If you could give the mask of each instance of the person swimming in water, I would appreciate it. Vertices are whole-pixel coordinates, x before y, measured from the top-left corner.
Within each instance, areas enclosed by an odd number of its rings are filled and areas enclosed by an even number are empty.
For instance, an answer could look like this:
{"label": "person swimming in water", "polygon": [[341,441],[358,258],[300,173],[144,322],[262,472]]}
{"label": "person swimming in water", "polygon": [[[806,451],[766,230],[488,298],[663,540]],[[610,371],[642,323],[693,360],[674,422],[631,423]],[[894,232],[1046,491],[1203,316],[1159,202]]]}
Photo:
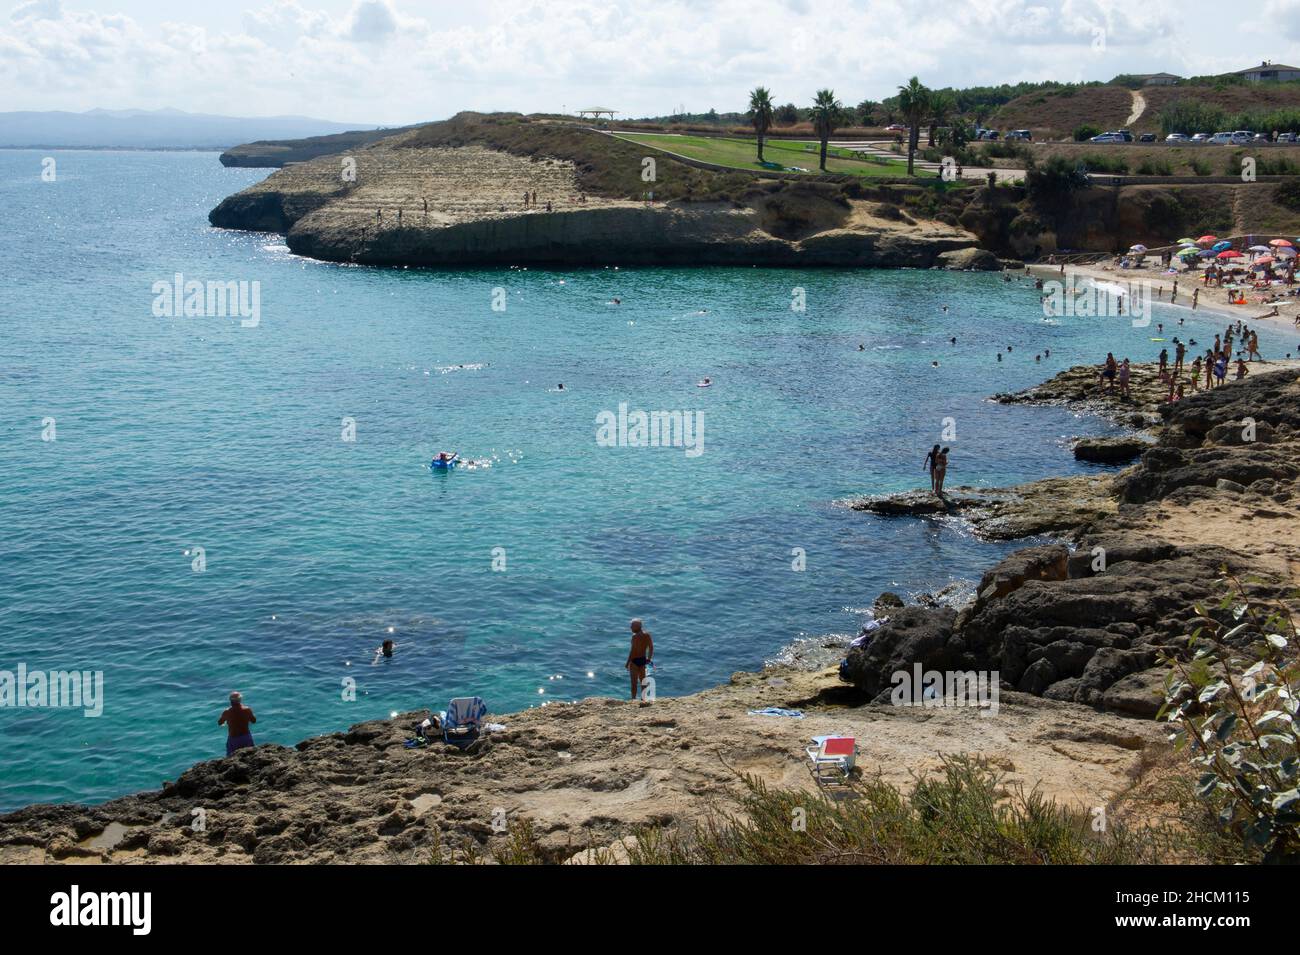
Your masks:
{"label": "person swimming in water", "polygon": [[651,634],[643,629],[643,625],[641,619],[634,619],[629,623],[632,632],[631,645],[625,668],[629,671],[631,683],[631,700],[637,700],[641,687],[646,678],[646,667],[652,663],[654,646]]}
{"label": "person swimming in water", "polygon": [[395,644],[392,639],[384,639],[380,647],[376,648],[375,655],[372,665],[377,664],[381,658],[391,659],[394,655]]}

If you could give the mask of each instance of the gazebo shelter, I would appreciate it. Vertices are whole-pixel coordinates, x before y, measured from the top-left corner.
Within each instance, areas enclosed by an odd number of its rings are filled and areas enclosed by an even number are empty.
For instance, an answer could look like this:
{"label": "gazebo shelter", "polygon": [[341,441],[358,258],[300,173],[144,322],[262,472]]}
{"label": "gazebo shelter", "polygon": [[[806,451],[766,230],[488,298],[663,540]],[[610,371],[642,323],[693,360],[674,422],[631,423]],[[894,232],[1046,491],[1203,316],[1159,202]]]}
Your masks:
{"label": "gazebo shelter", "polygon": [[576,111],[578,117],[598,120],[604,117],[612,121],[617,111],[612,109],[600,107],[591,107],[593,108],[580,109]]}

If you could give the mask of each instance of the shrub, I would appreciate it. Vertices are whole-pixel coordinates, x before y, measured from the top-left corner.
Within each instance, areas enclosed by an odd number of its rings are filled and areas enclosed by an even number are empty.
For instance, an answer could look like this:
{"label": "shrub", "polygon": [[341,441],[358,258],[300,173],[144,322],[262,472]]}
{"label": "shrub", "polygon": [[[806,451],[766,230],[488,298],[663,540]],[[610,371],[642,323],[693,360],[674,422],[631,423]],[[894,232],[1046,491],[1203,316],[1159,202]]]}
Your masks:
{"label": "shrub", "polygon": [[1103,131],[1094,125],[1089,124],[1085,124],[1076,128],[1073,132],[1073,139],[1077,142],[1086,142],[1094,136],[1100,135]]}
{"label": "shrub", "polygon": [[1046,163],[1027,165],[1026,180],[1027,195],[1031,203],[1039,209],[1056,212],[1067,206],[1073,193],[1078,190],[1087,187],[1089,183],[1085,167],[1071,162],[1063,157],[1057,156],[1048,159]]}
{"label": "shrub", "polygon": [[1228,576],[1230,588],[1216,608],[1238,622],[1230,628],[1214,619],[1200,604],[1195,607],[1197,625],[1189,639],[1190,660],[1168,655],[1163,659],[1173,667],[1166,684],[1166,701],[1161,711],[1176,750],[1187,750],[1190,762],[1201,770],[1196,793],[1216,810],[1219,824],[1247,845],[1263,851],[1265,861],[1300,863],[1300,729],[1296,724],[1300,671],[1293,648],[1298,634],[1287,607],[1279,601],[1256,608],[1241,582]]}
{"label": "shrub", "polygon": [[1159,112],[1158,117],[1162,132],[1166,135],[1173,133],[1183,133],[1189,135],[1199,132],[1216,132],[1225,128],[1226,118],[1224,110],[1217,106],[1198,100],[1190,99],[1171,102]]}
{"label": "shrub", "polygon": [[1169,176],[1173,174],[1172,168],[1169,162],[1163,159],[1159,160],[1147,159],[1142,162],[1136,170],[1138,175],[1159,176]]}
{"label": "shrub", "polygon": [[1300,212],[1300,180],[1291,180],[1277,185],[1273,192],[1274,201],[1290,210]]}
{"label": "shrub", "polygon": [[1081,158],[1081,162],[1088,171],[1123,175],[1128,173],[1129,169],[1127,160],[1118,155],[1099,153],[1091,153]]}

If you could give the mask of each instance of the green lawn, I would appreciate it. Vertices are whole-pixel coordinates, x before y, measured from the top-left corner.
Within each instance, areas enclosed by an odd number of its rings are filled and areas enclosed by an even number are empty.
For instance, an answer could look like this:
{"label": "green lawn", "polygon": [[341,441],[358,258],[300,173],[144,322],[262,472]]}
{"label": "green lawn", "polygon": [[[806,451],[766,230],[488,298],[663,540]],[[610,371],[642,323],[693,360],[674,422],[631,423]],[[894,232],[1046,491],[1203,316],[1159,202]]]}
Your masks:
{"label": "green lawn", "polygon": [[[761,172],[766,171],[756,160],[756,139],[702,137],[685,135],[618,132],[617,137],[639,144],[661,149],[691,158],[739,169]],[[830,147],[827,156],[827,171],[831,173],[856,175],[866,177],[897,177],[906,175],[905,161],[891,161],[876,157],[863,157],[851,151]],[[818,174],[819,142],[768,140],[764,146],[765,161],[778,163],[787,170],[793,169]],[[917,169],[917,176],[932,177],[933,173]]]}

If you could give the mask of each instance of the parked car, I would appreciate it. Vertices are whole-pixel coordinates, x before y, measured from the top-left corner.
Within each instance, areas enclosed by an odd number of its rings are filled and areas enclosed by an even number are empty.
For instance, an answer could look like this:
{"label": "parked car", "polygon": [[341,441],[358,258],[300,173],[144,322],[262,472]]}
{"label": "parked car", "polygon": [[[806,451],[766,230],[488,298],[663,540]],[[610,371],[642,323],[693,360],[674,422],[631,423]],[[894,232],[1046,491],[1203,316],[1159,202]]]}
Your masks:
{"label": "parked car", "polygon": [[1010,130],[1005,135],[1004,139],[1009,141],[1013,140],[1018,141],[1032,141],[1032,135],[1030,130],[1026,129]]}
{"label": "parked car", "polygon": [[1118,136],[1120,136],[1124,142],[1133,142],[1134,140],[1133,134],[1128,129],[1122,129],[1115,131]]}
{"label": "parked car", "polygon": [[1186,134],[1178,133],[1172,133],[1165,137],[1165,144],[1184,144],[1189,142],[1189,138]]}
{"label": "parked car", "polygon": [[1247,145],[1254,141],[1254,132],[1246,130],[1238,130],[1231,133],[1231,141],[1233,145]]}
{"label": "parked car", "polygon": [[1125,143],[1124,137],[1119,132],[1106,132],[1090,138],[1090,142],[1099,144],[1108,143]]}
{"label": "parked car", "polygon": [[1214,134],[1209,140],[1210,143],[1216,145],[1233,145],[1233,132],[1221,131]]}
{"label": "parked car", "polygon": [[998,131],[985,129],[980,131],[977,139],[989,141],[998,140],[1000,135]]}
{"label": "parked car", "polygon": [[1150,132],[1140,134],[1138,141],[1142,143],[1151,143],[1156,141],[1156,134],[1151,132]]}
{"label": "parked car", "polygon": [[1266,144],[1271,142],[1269,135],[1264,133],[1255,133],[1252,138],[1252,143],[1261,143]]}
{"label": "parked car", "polygon": [[1197,133],[1193,135],[1189,141],[1192,144],[1205,144],[1209,142],[1211,138],[1211,134],[1205,133]]}
{"label": "parked car", "polygon": [[896,123],[886,126],[886,131],[896,132],[907,131],[908,127],[902,124]]}
{"label": "parked car", "polygon": [[1297,142],[1296,134],[1289,132],[1283,132],[1278,134],[1277,141],[1280,144],[1284,143],[1287,144],[1293,144]]}

